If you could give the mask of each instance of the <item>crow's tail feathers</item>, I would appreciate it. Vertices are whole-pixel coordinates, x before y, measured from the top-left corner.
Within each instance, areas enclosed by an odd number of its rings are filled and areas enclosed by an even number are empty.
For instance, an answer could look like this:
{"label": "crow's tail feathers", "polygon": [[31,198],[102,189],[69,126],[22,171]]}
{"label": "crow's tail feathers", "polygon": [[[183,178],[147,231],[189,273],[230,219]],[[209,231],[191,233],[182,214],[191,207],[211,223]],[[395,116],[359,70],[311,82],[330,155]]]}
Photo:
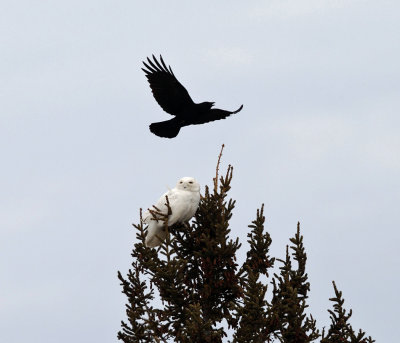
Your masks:
{"label": "crow's tail feathers", "polygon": [[172,119],[167,121],[152,123],[149,127],[151,132],[156,135],[160,137],[171,138],[173,138],[177,136],[180,130],[181,126],[179,125],[179,121],[175,118]]}

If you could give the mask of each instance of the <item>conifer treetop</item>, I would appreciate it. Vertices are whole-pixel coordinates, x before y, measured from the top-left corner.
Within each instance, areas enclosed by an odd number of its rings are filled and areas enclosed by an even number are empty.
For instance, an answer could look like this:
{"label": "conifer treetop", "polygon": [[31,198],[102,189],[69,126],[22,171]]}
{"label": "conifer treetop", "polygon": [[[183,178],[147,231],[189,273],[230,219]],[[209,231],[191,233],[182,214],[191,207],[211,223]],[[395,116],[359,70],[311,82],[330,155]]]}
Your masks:
{"label": "conifer treetop", "polygon": [[[335,293],[333,310],[329,310],[331,324],[326,333],[317,329],[316,321],[309,312],[307,300],[311,289],[306,270],[307,257],[299,225],[286,250],[285,259],[280,259],[271,256],[269,251],[272,240],[265,227],[264,204],[256,212],[256,218],[251,222],[247,236],[249,245],[245,261],[239,266],[236,257],[241,245],[238,238],[232,240],[230,224],[236,201],[228,197],[234,168],[229,165],[225,174],[220,177],[220,165],[224,145],[218,157],[212,192],[206,185],[199,206],[192,222],[178,223],[168,227],[167,215],[165,221],[166,239],[158,249],[146,247],[145,242],[147,226],[142,222],[133,225],[136,230],[136,240],[131,255],[133,259],[132,265],[125,278],[118,271],[118,277],[127,300],[126,309],[127,321],[122,321],[118,338],[126,343],[168,342],[201,343],[220,343],[224,342],[247,343],[277,342],[292,343],[315,342],[328,343],[332,342],[369,343],[375,342],[361,330],[356,333],[349,323],[351,312],[344,311],[342,295],[333,283]],[[271,273],[272,268],[278,264],[279,272]],[[268,294],[268,286],[273,286]]]}

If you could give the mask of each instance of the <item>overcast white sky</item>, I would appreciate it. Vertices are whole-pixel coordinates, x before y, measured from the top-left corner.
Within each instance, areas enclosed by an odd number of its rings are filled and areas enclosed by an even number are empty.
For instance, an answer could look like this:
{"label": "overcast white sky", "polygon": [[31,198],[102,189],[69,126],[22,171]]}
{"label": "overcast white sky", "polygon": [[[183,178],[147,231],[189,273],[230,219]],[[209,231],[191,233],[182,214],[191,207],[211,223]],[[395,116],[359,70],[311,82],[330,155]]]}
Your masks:
{"label": "overcast white sky", "polygon": [[[195,176],[203,187],[211,183],[220,146],[226,144],[222,170],[230,163],[234,166],[232,197],[238,200],[232,221],[232,235],[245,243],[248,227],[261,203],[265,203],[268,229],[273,239],[272,254],[283,258],[286,246],[300,220],[308,257],[308,270],[311,283],[310,305],[320,327],[328,324],[329,297],[333,296],[332,279],[344,293],[346,308],[353,308],[352,325],[365,330],[379,342],[392,343],[398,342],[399,297],[400,147],[400,65],[400,1],[329,0],[204,1],[198,2],[170,1],[2,1],[0,8],[0,342],[9,343],[114,342],[125,312],[125,300],[115,274],[129,269],[134,233],[130,223],[138,221],[138,208],[149,206],[182,176]],[[151,122],[169,119],[153,99],[140,64],[150,54],[161,54],[195,101],[215,101],[217,107],[233,110],[244,104],[242,112],[228,120],[184,128],[176,139],[168,140],[153,136],[147,128]]]}

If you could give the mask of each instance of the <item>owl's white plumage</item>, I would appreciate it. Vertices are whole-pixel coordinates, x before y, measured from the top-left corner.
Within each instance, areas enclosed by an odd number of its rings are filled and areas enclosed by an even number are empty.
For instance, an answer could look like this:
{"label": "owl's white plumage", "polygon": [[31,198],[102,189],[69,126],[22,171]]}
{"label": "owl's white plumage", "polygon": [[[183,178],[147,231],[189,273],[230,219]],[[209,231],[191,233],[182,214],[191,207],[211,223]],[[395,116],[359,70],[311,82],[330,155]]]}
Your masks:
{"label": "owl's white plumage", "polygon": [[[197,210],[200,200],[200,186],[196,180],[192,177],[182,177],[177,183],[176,187],[163,194],[155,205],[161,213],[166,214],[168,213],[168,208],[166,204],[166,196],[168,197],[169,205],[172,213],[168,218],[168,227],[178,222],[184,222],[193,217]],[[165,238],[167,233],[164,227],[164,223],[162,219],[156,220],[148,210],[143,213],[143,222],[149,225],[148,226],[147,235],[145,241],[146,246],[153,247],[160,245]]]}

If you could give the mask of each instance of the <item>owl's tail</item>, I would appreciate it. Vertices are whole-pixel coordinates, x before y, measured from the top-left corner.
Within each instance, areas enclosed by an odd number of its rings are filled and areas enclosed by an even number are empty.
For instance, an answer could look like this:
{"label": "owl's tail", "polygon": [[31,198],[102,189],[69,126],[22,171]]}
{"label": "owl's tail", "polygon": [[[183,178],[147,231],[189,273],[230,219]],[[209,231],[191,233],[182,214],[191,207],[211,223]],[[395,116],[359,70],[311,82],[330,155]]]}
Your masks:
{"label": "owl's tail", "polygon": [[166,121],[161,122],[153,123],[149,126],[151,132],[159,137],[172,138],[177,136],[179,132],[181,127],[177,118],[173,118],[173,119]]}
{"label": "owl's tail", "polygon": [[162,243],[165,239],[167,235],[167,233],[162,222],[162,224],[156,221],[151,221],[151,222],[148,227],[148,230],[147,235],[145,239],[145,245],[148,247],[155,247],[161,245]]}

